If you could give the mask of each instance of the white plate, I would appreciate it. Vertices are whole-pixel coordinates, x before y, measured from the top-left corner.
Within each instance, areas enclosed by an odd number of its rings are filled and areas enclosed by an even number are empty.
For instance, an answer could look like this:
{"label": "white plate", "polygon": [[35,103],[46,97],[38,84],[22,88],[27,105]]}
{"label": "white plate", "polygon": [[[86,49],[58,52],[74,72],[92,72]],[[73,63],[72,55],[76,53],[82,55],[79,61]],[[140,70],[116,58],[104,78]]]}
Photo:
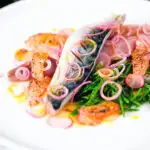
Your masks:
{"label": "white plate", "polygon": [[[41,148],[51,150],[59,150],[63,149],[68,150],[75,150],[79,149],[92,150],[150,150],[150,109],[148,105],[144,106],[141,111],[135,114],[131,114],[125,118],[120,117],[120,118],[112,123],[107,123],[103,124],[98,127],[72,128],[68,130],[54,129],[51,128],[46,124],[45,119],[40,120],[34,119],[27,115],[24,110],[23,105],[19,105],[12,99],[5,94],[5,82],[1,80],[0,91],[1,98],[0,99],[0,134],[19,145],[36,149]],[[109,16],[113,13],[127,13],[127,23],[150,23],[150,2],[135,0],[88,0],[61,0],[63,1],[55,0],[26,0],[12,5],[5,8],[0,11],[0,71],[6,71],[9,65],[13,55],[13,51],[21,47],[24,40],[30,35],[40,32],[49,31],[53,27],[78,27],[88,23],[95,22],[103,20],[107,16]],[[139,119],[135,120],[130,117],[134,115],[138,115]]]}

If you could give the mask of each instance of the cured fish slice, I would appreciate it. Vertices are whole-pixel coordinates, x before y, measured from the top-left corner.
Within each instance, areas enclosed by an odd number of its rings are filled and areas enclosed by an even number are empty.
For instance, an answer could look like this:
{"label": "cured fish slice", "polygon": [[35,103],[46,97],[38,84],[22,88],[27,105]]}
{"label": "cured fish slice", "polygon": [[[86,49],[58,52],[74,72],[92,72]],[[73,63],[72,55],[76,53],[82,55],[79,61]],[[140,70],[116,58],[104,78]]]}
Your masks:
{"label": "cured fish slice", "polygon": [[30,37],[25,41],[26,47],[28,49],[34,51],[44,51],[49,53],[49,56],[57,60],[58,60],[61,54],[62,50],[63,47],[68,37],[68,35],[63,34],[47,33],[39,33],[37,34],[36,34]]}
{"label": "cured fish slice", "polygon": [[[59,63],[53,78],[51,82],[47,92],[47,96],[45,97],[45,101],[48,108],[50,114],[54,115],[62,108],[63,108],[66,103],[68,103],[72,96],[76,88],[86,81],[90,74],[94,68],[98,57],[107,39],[108,39],[111,34],[111,29],[105,27],[101,24],[90,27],[88,26],[81,28],[72,34],[68,39],[64,47],[62,54],[60,58]],[[112,22],[118,21],[118,18],[117,20],[113,18]],[[123,21],[119,19],[119,22]],[[122,16],[123,18],[124,20],[124,16]]]}
{"label": "cured fish slice", "polygon": [[146,57],[145,57],[148,52],[148,48],[145,44],[144,41],[138,40],[136,42],[136,48],[132,53],[132,60],[133,70],[133,74],[142,75],[142,76],[145,75],[146,72],[149,67],[149,59]]}
{"label": "cured fish slice", "polygon": [[[20,82],[31,81],[29,80],[33,79],[31,71],[31,62],[26,62],[8,71],[7,76],[8,76],[8,80],[12,82]],[[43,71],[44,77],[47,76],[51,78],[52,78],[57,66],[57,61],[55,59],[48,57],[45,64],[44,65],[44,69]],[[20,71],[18,72],[20,72],[20,76],[23,77],[21,81],[16,75],[16,72]],[[36,61],[35,59],[34,61]]]}
{"label": "cured fish slice", "polygon": [[92,106],[84,107],[80,108],[79,113],[79,115],[77,117],[79,123],[86,125],[95,125],[99,124],[103,121],[109,117],[112,117],[117,115],[117,117],[120,113],[120,108],[118,104],[113,102],[106,102],[104,103]]}

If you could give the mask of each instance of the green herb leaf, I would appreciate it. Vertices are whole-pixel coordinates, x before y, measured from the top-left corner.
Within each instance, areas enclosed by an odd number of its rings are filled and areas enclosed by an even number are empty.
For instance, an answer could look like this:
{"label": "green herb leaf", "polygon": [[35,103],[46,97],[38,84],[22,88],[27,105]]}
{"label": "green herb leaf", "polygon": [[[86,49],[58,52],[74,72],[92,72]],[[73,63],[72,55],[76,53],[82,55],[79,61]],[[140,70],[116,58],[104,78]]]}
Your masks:
{"label": "green herb leaf", "polygon": [[77,116],[79,114],[78,109],[75,109],[75,110],[71,112],[71,116]]}

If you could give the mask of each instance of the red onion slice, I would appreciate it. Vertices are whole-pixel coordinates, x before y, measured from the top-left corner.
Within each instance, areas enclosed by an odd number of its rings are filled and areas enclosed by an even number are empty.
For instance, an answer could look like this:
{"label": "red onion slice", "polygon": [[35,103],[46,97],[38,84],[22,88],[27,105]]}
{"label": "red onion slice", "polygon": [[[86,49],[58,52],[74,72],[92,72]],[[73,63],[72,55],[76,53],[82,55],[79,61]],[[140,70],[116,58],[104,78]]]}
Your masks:
{"label": "red onion slice", "polygon": [[93,61],[91,64],[86,66],[83,66],[81,67],[85,69],[91,67],[93,65]]}
{"label": "red onion slice", "polygon": [[53,76],[57,67],[57,60],[54,59],[49,57],[47,61],[47,66],[45,66],[47,70],[43,72],[44,74],[44,76],[54,77]]}
{"label": "red onion slice", "polygon": [[[115,80],[119,78],[119,77],[124,71],[126,67],[124,64],[120,64],[121,67],[122,65],[122,69],[119,73],[118,72],[116,76],[110,77],[107,79],[111,80]],[[115,69],[117,69],[116,67]]]}
{"label": "red onion slice", "polygon": [[86,43],[85,43],[86,41],[89,45],[89,42],[92,46],[92,50],[89,52],[85,53],[81,53],[80,54],[78,46],[77,48],[76,47],[74,51],[76,55],[80,56],[80,57],[84,56],[88,56],[93,54],[95,51],[97,47],[97,44],[95,43],[96,42],[90,39],[87,39],[83,40],[78,43],[77,42],[77,46],[79,45],[80,48],[82,45],[82,48],[84,44],[86,50]]}
{"label": "red onion slice", "polygon": [[21,67],[17,68],[17,69],[15,73],[16,78],[19,80],[23,81],[28,80],[30,76],[30,72],[28,68],[26,67]]}
{"label": "red onion slice", "polygon": [[110,69],[113,69],[117,67],[123,63],[127,60],[127,57],[124,57],[124,58],[116,63],[109,66]]}
{"label": "red onion slice", "polygon": [[82,67],[81,69],[81,73],[79,79],[82,79],[84,75],[85,71],[85,67]]}
{"label": "red onion slice", "polygon": [[[88,33],[84,35],[88,37],[97,36],[102,34],[106,31],[101,31],[99,32],[94,34],[90,33],[92,34],[89,33],[88,35]],[[105,30],[108,29],[108,25],[106,25],[106,27],[104,25],[104,28],[106,28]]]}
{"label": "red onion slice", "polygon": [[46,67],[42,70],[46,71],[50,69],[52,65],[51,61],[49,60],[46,61]]}
{"label": "red onion slice", "polygon": [[[109,101],[117,99],[120,95],[122,91],[122,86],[119,84],[113,81],[105,81],[102,85],[100,89],[100,95],[104,100]],[[104,91],[104,87],[108,84],[113,84],[117,86],[118,88],[118,93],[117,91],[116,95],[109,97],[105,96],[103,92]]]}
{"label": "red onion slice", "polygon": [[127,74],[125,81],[128,86],[134,89],[138,89],[144,86],[144,77],[140,75],[133,74],[129,74],[128,76]]}
{"label": "red onion slice", "polygon": [[55,99],[60,100],[61,100],[67,96],[69,91],[65,86],[61,85],[54,85],[56,86],[51,86],[49,89],[49,95]]}
{"label": "red onion slice", "polygon": [[54,128],[61,128],[66,129],[72,126],[73,122],[71,119],[72,118],[66,118],[56,117],[52,117],[50,116],[47,121],[48,125],[49,125]]}
{"label": "red onion slice", "polygon": [[101,69],[100,69],[97,71],[100,77],[107,79],[109,77],[114,74],[113,70],[107,68],[103,68]]}
{"label": "red onion slice", "polygon": [[73,62],[69,64],[67,70],[67,71],[65,75],[65,79],[68,81],[76,81],[80,79],[82,72],[82,68],[75,62]]}

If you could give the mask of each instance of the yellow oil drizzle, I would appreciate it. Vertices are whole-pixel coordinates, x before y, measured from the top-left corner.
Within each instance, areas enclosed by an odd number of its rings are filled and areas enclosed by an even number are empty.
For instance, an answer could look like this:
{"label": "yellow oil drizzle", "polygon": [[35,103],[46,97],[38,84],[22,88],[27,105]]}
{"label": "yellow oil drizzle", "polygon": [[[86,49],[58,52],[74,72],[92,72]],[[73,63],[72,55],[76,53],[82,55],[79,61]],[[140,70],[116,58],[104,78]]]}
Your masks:
{"label": "yellow oil drizzle", "polygon": [[22,61],[26,60],[26,59],[29,54],[29,52],[27,50],[23,49],[20,49],[16,50],[16,51],[14,55],[15,57],[18,61]]}
{"label": "yellow oil drizzle", "polygon": [[19,96],[14,96],[14,97],[16,100],[18,104],[22,104],[22,103],[26,102],[27,98],[26,94],[24,92]]}
{"label": "yellow oil drizzle", "polygon": [[70,115],[69,117],[71,118],[73,122],[73,126],[77,128],[85,127],[85,125],[79,124],[79,123],[76,118],[77,117],[74,117]]}
{"label": "yellow oil drizzle", "polygon": [[70,28],[71,31],[74,32],[75,32],[75,29],[74,28]]}
{"label": "yellow oil drizzle", "polygon": [[65,106],[64,110],[71,112],[77,108],[77,106],[73,103],[69,103]]}
{"label": "yellow oil drizzle", "polygon": [[56,116],[64,118],[68,117],[71,118],[71,119],[73,123],[73,127],[77,127],[75,128],[81,127],[85,127],[85,125],[79,124],[76,117],[72,116],[70,113],[78,107],[73,103],[68,103],[64,108],[64,109],[60,111],[61,112],[56,115]]}
{"label": "yellow oil drizzle", "polygon": [[72,55],[68,55],[66,56],[66,60],[69,64],[70,61],[71,63],[74,58],[74,56]]}
{"label": "yellow oil drizzle", "polygon": [[[73,123],[73,127],[77,128],[81,128],[86,126],[87,125],[83,125],[78,122],[77,117],[72,116],[71,113],[73,111],[78,107],[73,103],[68,103],[56,116],[63,118],[68,118],[68,117],[72,119]],[[22,92],[19,96],[14,96],[14,94],[13,87],[18,85],[16,83],[12,83],[8,88],[8,91],[11,95],[16,101],[19,105],[20,104],[24,103],[27,99],[27,94],[24,93],[26,92]],[[38,115],[43,114],[43,113],[45,110],[44,104],[42,107],[42,104],[39,108],[38,106],[38,104],[33,111],[34,114]],[[115,120],[111,118],[111,119],[110,118],[106,119],[102,122],[105,123],[111,127],[113,127],[114,123],[113,125],[113,120]],[[136,115],[131,117],[133,118],[132,119],[136,120],[137,119],[140,117]],[[48,117],[48,113],[46,113],[45,116],[42,117]]]}
{"label": "yellow oil drizzle", "polygon": [[16,96],[14,94],[13,86],[14,87],[18,85],[17,83],[12,83],[8,88],[8,93],[15,99],[18,104],[22,104],[23,103],[27,100],[27,96],[25,92],[23,91],[20,95]]}
{"label": "yellow oil drizzle", "polygon": [[134,115],[130,117],[132,118],[131,119],[135,120],[139,119],[139,116],[138,115]]}
{"label": "yellow oil drizzle", "polygon": [[113,115],[115,116],[111,116],[106,118],[102,121],[102,123],[106,123],[108,126],[113,127],[114,125],[114,121],[120,116],[118,115]]}
{"label": "yellow oil drizzle", "polygon": [[57,32],[57,28],[52,28],[52,32],[56,32],[55,33]]}
{"label": "yellow oil drizzle", "polygon": [[17,86],[18,84],[17,83],[13,83],[8,87],[8,91],[10,94],[14,94],[14,92],[13,88]]}
{"label": "yellow oil drizzle", "polygon": [[33,113],[37,115],[40,115],[44,113],[45,111],[45,105],[43,104],[38,105],[40,106],[36,105],[38,106],[34,108]]}
{"label": "yellow oil drizzle", "polygon": [[[58,31],[58,29],[56,28],[52,28],[52,30],[51,31],[55,33],[59,32]],[[71,32],[75,32],[75,29],[73,28],[68,28]]]}

